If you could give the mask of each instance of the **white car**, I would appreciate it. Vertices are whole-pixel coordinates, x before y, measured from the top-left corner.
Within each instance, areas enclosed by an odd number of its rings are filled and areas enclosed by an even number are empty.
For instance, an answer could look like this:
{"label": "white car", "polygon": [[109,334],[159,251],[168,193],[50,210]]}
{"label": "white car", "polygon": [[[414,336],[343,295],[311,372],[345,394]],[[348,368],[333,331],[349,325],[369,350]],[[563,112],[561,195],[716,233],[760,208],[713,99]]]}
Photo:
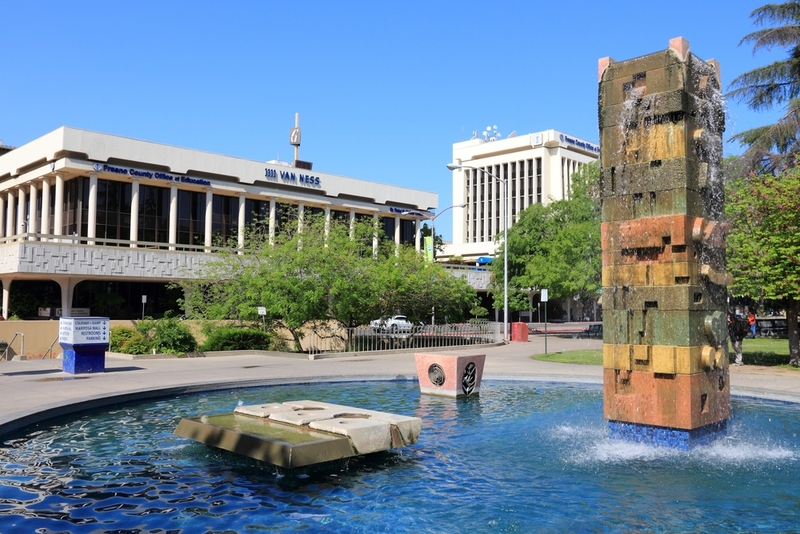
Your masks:
{"label": "white car", "polygon": [[401,332],[410,332],[412,329],[412,323],[408,321],[407,317],[403,315],[397,315],[390,317],[385,317],[380,319],[374,320],[370,322],[370,327],[379,331]]}

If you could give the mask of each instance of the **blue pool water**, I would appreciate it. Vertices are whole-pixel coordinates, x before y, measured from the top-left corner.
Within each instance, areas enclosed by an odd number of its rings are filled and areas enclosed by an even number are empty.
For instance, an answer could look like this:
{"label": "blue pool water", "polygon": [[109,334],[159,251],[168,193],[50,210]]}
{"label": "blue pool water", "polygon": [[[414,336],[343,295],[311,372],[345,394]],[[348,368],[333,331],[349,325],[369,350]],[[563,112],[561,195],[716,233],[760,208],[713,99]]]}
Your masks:
{"label": "blue pool water", "polygon": [[[594,386],[485,381],[480,396],[466,401],[420,395],[415,381],[388,382],[299,385],[225,391],[161,399],[79,414],[4,442],[0,448],[0,532],[210,533],[282,531],[381,532],[608,532],[786,531],[800,529],[800,406],[734,398],[728,437],[686,453],[607,439],[607,422],[602,419],[602,390]],[[236,405],[311,399],[423,417],[423,429],[418,445],[341,463],[333,470],[289,475],[259,462],[203,446],[172,434],[181,416],[231,412]]]}

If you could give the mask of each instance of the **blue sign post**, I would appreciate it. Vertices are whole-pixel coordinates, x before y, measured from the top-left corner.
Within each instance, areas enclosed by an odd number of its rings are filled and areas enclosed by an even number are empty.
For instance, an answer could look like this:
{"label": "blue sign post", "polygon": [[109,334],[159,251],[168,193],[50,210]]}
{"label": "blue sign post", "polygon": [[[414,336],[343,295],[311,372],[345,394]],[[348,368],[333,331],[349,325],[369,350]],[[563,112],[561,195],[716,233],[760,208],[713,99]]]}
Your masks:
{"label": "blue sign post", "polygon": [[109,325],[110,319],[105,317],[61,317],[59,325],[59,342],[63,350],[63,362],[62,367],[63,371],[72,374],[100,373],[105,371],[105,353],[109,346]]}

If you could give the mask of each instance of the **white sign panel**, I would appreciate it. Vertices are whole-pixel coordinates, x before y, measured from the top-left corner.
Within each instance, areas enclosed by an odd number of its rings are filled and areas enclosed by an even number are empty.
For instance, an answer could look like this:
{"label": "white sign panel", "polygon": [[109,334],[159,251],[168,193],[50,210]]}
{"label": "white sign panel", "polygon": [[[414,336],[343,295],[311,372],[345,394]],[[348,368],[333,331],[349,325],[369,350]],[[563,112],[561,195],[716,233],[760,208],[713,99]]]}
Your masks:
{"label": "white sign panel", "polygon": [[101,317],[75,317],[63,318],[59,319],[59,343],[72,345],[87,344],[109,344],[109,318]]}
{"label": "white sign panel", "polygon": [[541,293],[540,300],[542,302],[548,302],[548,289],[541,289]]}

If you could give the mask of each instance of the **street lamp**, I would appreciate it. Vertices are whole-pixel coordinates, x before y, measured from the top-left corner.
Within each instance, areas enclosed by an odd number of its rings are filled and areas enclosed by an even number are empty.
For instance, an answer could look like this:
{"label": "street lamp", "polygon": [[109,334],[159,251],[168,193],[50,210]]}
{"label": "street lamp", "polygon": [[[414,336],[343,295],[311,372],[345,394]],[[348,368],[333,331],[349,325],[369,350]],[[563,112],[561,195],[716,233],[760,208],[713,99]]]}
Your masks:
{"label": "street lamp", "polygon": [[467,204],[456,204],[445,208],[432,216],[421,213],[415,212],[403,212],[404,215],[413,213],[423,218],[431,221],[431,240],[433,249],[432,252],[432,256],[434,260],[436,255],[435,240],[435,219],[444,213],[454,208],[463,208],[467,206]]}
{"label": "street lamp", "polygon": [[503,183],[503,198],[505,209],[503,220],[504,234],[503,242],[504,248],[504,285],[503,289],[504,293],[503,303],[504,309],[504,341],[509,342],[508,329],[508,235],[508,217],[510,212],[508,202],[509,201],[507,180],[495,175],[487,170],[465,165],[451,163],[446,165],[450,171],[469,169],[483,172],[489,176]]}

